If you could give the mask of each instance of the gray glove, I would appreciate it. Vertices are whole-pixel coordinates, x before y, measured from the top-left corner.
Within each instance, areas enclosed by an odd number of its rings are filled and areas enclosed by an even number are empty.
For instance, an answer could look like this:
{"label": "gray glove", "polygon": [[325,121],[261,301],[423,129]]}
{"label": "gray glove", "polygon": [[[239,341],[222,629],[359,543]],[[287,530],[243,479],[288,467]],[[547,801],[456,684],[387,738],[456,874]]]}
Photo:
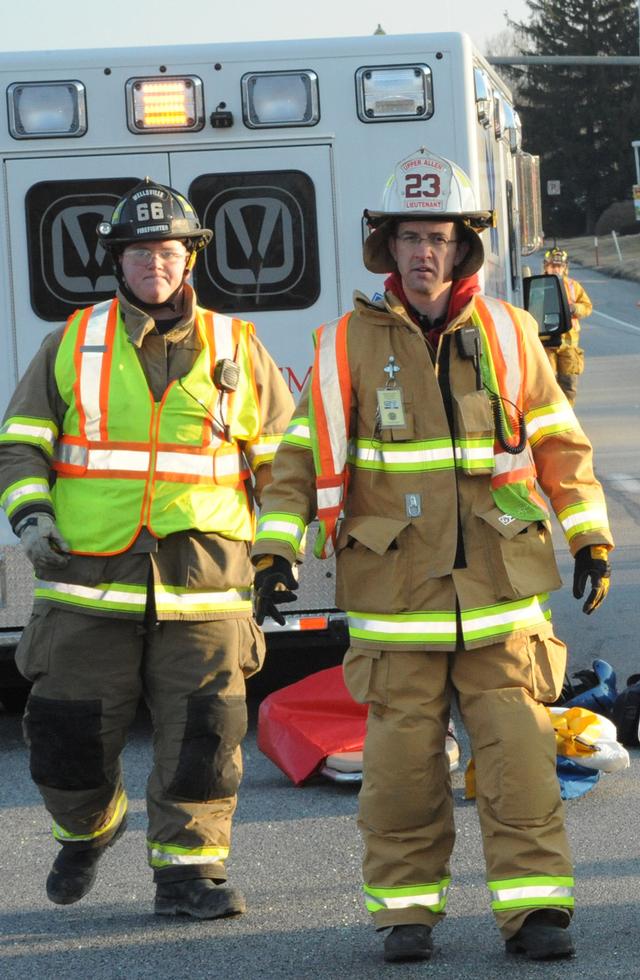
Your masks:
{"label": "gray glove", "polygon": [[69,563],[69,546],[60,533],[52,517],[47,513],[33,513],[18,524],[16,531],[25,552],[37,572],[63,568]]}

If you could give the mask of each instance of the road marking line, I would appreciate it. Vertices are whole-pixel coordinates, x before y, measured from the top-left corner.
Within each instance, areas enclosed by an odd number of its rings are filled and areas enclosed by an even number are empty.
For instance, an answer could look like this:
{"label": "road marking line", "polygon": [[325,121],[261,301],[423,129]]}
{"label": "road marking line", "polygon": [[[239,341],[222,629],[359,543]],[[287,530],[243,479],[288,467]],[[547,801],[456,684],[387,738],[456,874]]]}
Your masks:
{"label": "road marking line", "polygon": [[612,317],[603,313],[598,310],[593,310],[594,314],[603,318],[624,326],[636,332],[640,332],[640,327],[631,324],[627,322],[614,317]]}
{"label": "road marking line", "polygon": [[636,493],[640,492],[640,480],[630,475],[622,473],[614,473],[605,478],[608,483],[621,486],[619,487],[627,492],[632,492]]}

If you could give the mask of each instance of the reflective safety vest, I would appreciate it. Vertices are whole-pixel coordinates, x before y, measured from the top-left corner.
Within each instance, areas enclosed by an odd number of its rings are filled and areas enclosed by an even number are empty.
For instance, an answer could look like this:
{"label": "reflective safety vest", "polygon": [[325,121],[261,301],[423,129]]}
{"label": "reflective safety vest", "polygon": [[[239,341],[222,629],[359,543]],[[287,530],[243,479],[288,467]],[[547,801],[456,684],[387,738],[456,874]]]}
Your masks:
{"label": "reflective safety vest", "polygon": [[[347,349],[349,313],[336,322],[319,328],[315,336],[316,347],[310,394],[309,433],[315,464],[319,530],[314,550],[317,557],[326,558],[334,553],[337,522],[341,513],[348,486],[348,462],[355,467],[395,469],[401,472],[458,467],[471,475],[490,474],[492,495],[495,503],[504,513],[521,520],[546,520],[550,514],[535,486],[536,471],[529,442],[519,453],[508,452],[494,436],[457,433],[454,444],[448,437],[424,442],[398,443],[381,445],[368,440],[349,440],[351,378]],[[476,296],[472,321],[480,330],[483,342],[482,375],[484,386],[499,399],[508,444],[518,444],[519,434],[515,412],[524,412],[524,348],[523,329],[511,307],[497,300]]]}
{"label": "reflective safety vest", "polygon": [[[255,438],[260,429],[260,412],[249,348],[252,324],[196,308],[196,326],[204,345],[188,374],[169,385],[160,402],[155,403],[134,346],[129,340],[115,299],[75,313],[69,320],[54,364],[57,387],[68,407],[51,464],[57,475],[52,495],[58,526],[75,554],[118,554],[130,546],[144,524],[158,537],[189,528],[220,533],[235,540],[250,540],[255,527],[243,482],[250,474],[238,440]],[[240,369],[239,389],[228,395],[217,391],[211,378],[217,358],[234,358]]]}

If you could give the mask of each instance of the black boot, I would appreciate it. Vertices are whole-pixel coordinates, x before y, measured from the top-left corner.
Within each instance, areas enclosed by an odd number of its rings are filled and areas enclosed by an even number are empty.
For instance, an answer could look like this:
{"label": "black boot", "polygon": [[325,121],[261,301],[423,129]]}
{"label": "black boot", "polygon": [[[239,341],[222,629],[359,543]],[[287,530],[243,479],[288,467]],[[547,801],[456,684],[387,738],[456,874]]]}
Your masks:
{"label": "black boot", "polygon": [[388,962],[407,960],[427,960],[431,958],[433,947],[431,935],[431,927],[421,924],[395,925],[385,939],[384,946],[384,960]]}
{"label": "black boot", "polygon": [[524,954],[528,959],[541,960],[572,957],[576,952],[569,926],[569,916],[552,909],[539,909],[528,915],[520,929],[514,936],[506,941],[506,952],[512,954]]}
{"label": "black boot", "polygon": [[105,845],[88,847],[78,843],[63,844],[54,862],[46,882],[46,891],[48,899],[56,904],[63,905],[73,904],[83,898],[92,888],[96,880],[98,863],[107,848],[112,846],[122,835],[126,828],[127,818],[125,814],[115,833]]}
{"label": "black boot", "polygon": [[242,914],[246,909],[246,902],[243,895],[238,889],[217,884],[211,879],[200,878],[174,882],[170,881],[157,883],[154,912],[159,915],[171,915],[184,914],[200,919],[211,919]]}

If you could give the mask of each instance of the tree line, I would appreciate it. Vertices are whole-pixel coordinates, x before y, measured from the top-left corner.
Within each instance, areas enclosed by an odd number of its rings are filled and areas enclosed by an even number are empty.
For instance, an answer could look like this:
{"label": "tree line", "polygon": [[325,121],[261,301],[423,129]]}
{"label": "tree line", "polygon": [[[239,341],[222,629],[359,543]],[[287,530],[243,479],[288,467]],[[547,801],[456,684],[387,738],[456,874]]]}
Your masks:
{"label": "tree line", "polygon": [[[619,208],[622,223],[633,224],[632,189],[636,176],[631,140],[640,138],[640,67],[535,64],[524,66],[502,66],[498,69],[511,85],[523,126],[523,149],[540,156],[545,233],[551,236],[570,236],[594,233],[604,212],[615,202],[629,202],[628,208]],[[638,3],[634,0],[526,0],[530,13],[528,21],[513,21],[506,13],[507,29],[488,43],[490,55],[639,55]],[[546,180],[560,180],[561,196],[553,197],[546,195]]]}

